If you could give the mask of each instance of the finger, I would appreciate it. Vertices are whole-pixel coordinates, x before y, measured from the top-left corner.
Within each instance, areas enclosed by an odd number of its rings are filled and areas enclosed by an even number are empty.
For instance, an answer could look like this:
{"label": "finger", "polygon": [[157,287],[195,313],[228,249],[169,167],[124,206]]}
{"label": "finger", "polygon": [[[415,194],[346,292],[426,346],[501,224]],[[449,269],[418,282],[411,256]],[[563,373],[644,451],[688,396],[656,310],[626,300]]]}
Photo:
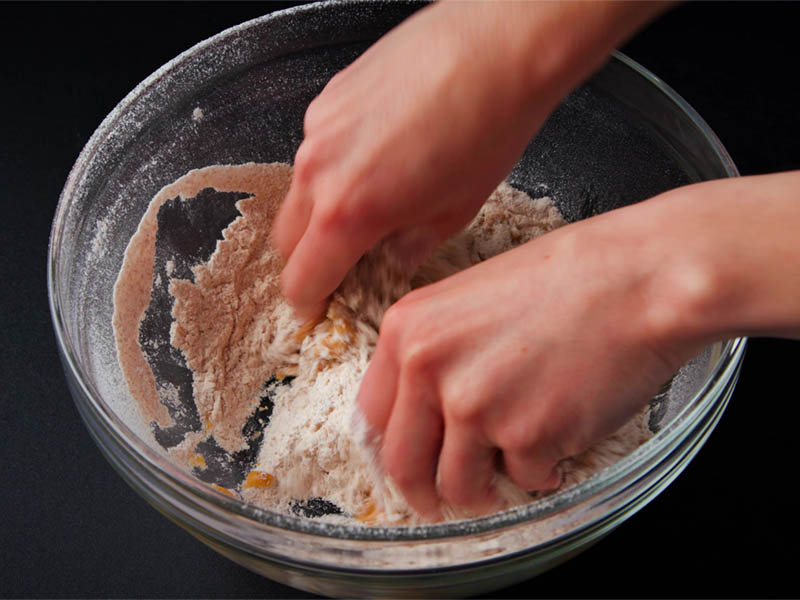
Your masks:
{"label": "finger", "polygon": [[291,254],[281,276],[281,286],[284,296],[294,305],[299,317],[309,318],[318,313],[320,306],[325,300],[339,285],[348,271],[352,268],[361,256],[380,238],[376,231],[365,228],[356,229],[343,226],[322,225],[320,218],[316,218],[313,212],[305,231]]}
{"label": "finger", "polygon": [[523,453],[503,452],[502,461],[505,472],[512,481],[523,490],[530,491],[547,491],[556,489],[561,485],[562,475],[557,466],[557,462],[544,456],[539,456],[532,452]]}
{"label": "finger", "polygon": [[426,258],[430,255],[440,242],[440,238],[429,228],[422,226],[397,231],[386,239],[390,245],[395,256],[411,269],[414,269],[424,262]]}
{"label": "finger", "polygon": [[439,490],[442,499],[455,507],[465,508],[480,514],[485,514],[497,508],[498,499],[493,487],[496,450],[493,446],[480,440],[465,427],[448,424],[445,429],[438,470]]}
{"label": "finger", "polygon": [[436,488],[436,472],[442,440],[443,422],[440,414],[434,411],[431,403],[421,398],[417,390],[410,390],[401,384],[401,389],[388,423],[381,451],[381,459],[385,470],[395,483],[411,507],[428,519],[436,521],[441,519],[440,502]]}
{"label": "finger", "polygon": [[397,380],[398,372],[397,363],[390,348],[380,339],[360,386],[356,402],[362,413],[368,425],[368,433],[373,437],[382,437],[387,426],[394,405],[397,389]]}
{"label": "finger", "polygon": [[310,197],[303,193],[296,179],[291,182],[289,191],[281,206],[272,228],[271,235],[272,244],[284,258],[288,259],[306,230],[311,214],[312,203]]}

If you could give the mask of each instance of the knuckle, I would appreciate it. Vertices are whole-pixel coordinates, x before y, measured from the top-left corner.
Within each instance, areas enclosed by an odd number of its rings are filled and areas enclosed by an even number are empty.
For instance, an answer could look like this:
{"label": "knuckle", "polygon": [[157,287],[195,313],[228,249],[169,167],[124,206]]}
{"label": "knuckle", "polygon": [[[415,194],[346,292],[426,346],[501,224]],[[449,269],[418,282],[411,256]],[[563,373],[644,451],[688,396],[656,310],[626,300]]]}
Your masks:
{"label": "knuckle", "polygon": [[305,113],[303,122],[305,135],[307,136],[316,129],[316,128],[323,120],[322,113],[324,109],[324,103],[318,95],[308,106]]}
{"label": "knuckle", "polygon": [[333,75],[325,84],[321,92],[317,97],[322,102],[336,102],[339,104],[347,101],[349,97],[346,91],[350,86],[345,85],[350,77],[353,67],[360,61],[357,59],[351,65],[342,69]]}
{"label": "knuckle", "polygon": [[400,342],[404,330],[411,316],[408,313],[407,304],[400,300],[387,309],[382,318],[380,325],[380,336],[382,340],[385,340],[391,344],[396,345]]}
{"label": "knuckle", "polygon": [[450,392],[445,395],[442,401],[442,408],[446,421],[456,426],[467,426],[478,425],[482,423],[485,415],[485,406],[481,399],[470,395],[458,394]]}
{"label": "knuckle", "polygon": [[296,182],[302,185],[308,185],[313,178],[318,162],[319,144],[311,138],[307,137],[301,144],[295,155],[293,170],[293,177]]}
{"label": "knuckle", "polygon": [[348,69],[342,69],[333,75],[330,79],[325,86],[325,89],[333,88],[340,84],[344,79],[348,73]]}
{"label": "knuckle", "polygon": [[314,211],[320,227],[328,233],[336,233],[356,236],[360,237],[380,226],[376,221],[375,217],[376,211],[374,198],[364,192],[364,185],[360,183],[358,172],[342,173],[338,171],[326,169],[325,173],[315,173],[315,188],[319,193],[315,194],[315,202]]}
{"label": "knuckle", "polygon": [[351,230],[357,220],[352,211],[348,209],[348,205],[340,195],[336,194],[328,194],[316,202],[314,208],[314,216],[317,226],[322,233],[326,235],[334,235]]}
{"label": "knuckle", "polygon": [[376,196],[367,191],[375,189],[356,171],[349,173],[326,173],[324,177],[317,176],[318,189],[326,191],[319,194],[320,198],[319,210],[322,226],[355,235],[362,236],[367,233],[384,231],[388,222],[381,202],[376,201]]}
{"label": "knuckle", "polygon": [[496,395],[496,391],[493,381],[478,381],[469,372],[465,377],[459,370],[444,379],[442,386],[442,408],[446,421],[458,427],[464,427],[476,432],[480,432],[482,436],[495,440],[502,439],[490,436],[496,419],[505,419],[502,413],[498,414],[492,410],[492,406],[497,404],[500,399]]}
{"label": "knuckle", "polygon": [[434,361],[434,352],[427,340],[416,335],[412,335],[406,337],[407,341],[403,345],[400,351],[399,357],[402,368],[407,372],[410,377],[418,377],[424,374],[429,368]]}

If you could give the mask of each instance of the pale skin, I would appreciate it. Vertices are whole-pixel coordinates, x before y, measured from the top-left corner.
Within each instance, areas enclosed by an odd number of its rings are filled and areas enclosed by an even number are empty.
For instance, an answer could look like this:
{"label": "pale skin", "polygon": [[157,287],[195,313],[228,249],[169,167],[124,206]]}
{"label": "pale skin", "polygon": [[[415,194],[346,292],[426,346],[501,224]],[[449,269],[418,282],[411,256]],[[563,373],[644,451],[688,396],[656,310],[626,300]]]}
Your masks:
{"label": "pale skin", "polygon": [[[379,434],[381,463],[415,509],[435,520],[442,500],[484,514],[497,506],[492,479],[499,468],[524,490],[546,490],[559,486],[558,462],[610,434],[636,412],[680,366],[710,342],[739,335],[800,336],[800,175],[800,171],[696,184],[568,226],[400,299],[384,316],[375,353],[360,389],[358,402],[373,432]],[[610,51],[665,7],[657,3],[486,3],[440,3],[422,10],[384,37],[327,85],[306,113],[304,141],[296,156],[294,181],[271,235],[288,262],[282,276],[282,289],[302,318],[314,317],[354,263],[378,241],[389,238],[410,261],[420,261],[437,244],[465,225],[509,170],[557,102],[601,64]]]}

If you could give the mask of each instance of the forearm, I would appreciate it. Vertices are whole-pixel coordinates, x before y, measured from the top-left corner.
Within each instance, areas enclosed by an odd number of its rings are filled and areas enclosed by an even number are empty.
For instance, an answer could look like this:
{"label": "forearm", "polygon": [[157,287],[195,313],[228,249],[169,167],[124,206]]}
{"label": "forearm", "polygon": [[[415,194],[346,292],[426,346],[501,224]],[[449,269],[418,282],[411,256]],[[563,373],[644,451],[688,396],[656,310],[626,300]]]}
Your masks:
{"label": "forearm", "polygon": [[531,1],[463,2],[443,2],[431,7],[453,37],[449,42],[466,50],[474,75],[486,82],[495,102],[505,103],[507,114],[528,114],[528,122],[534,131],[563,98],[601,66],[611,52],[643,26],[674,3],[666,1]]}
{"label": "forearm", "polygon": [[519,10],[525,10],[529,13],[526,21],[521,20],[527,28],[527,34],[519,38],[525,43],[520,54],[519,72],[525,74],[527,83],[526,98],[529,103],[540,103],[546,91],[548,103],[552,108],[605,62],[612,51],[620,46],[641,27],[667,9],[671,3],[666,1],[591,1],[552,1],[520,3]]}

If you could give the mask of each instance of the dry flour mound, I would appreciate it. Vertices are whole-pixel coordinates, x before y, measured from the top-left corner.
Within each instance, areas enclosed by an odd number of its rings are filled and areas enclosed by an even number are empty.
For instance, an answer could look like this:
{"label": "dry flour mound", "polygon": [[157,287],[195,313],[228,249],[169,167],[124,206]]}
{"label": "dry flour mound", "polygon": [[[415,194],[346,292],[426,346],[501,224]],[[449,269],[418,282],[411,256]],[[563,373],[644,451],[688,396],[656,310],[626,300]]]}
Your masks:
{"label": "dry flour mound", "polygon": [[[326,315],[316,324],[299,324],[277,288],[282,261],[268,242],[272,221],[291,181],[291,166],[279,163],[250,165],[213,166],[191,172],[156,194],[130,243],[115,290],[114,324],[120,361],[131,392],[145,416],[157,428],[165,428],[188,411],[192,416],[170,447],[172,455],[186,462],[201,478],[262,507],[303,515],[375,524],[407,524],[421,521],[380,473],[357,425],[356,394],[376,344],[382,315],[390,305],[414,287],[430,283],[566,224],[550,198],[533,199],[503,182],[468,227],[437,250],[425,264],[413,271],[394,259],[388,247],[380,245],[361,259],[332,296]],[[176,273],[167,260],[164,268],[154,269],[159,213],[170,202],[201,203],[204,189],[243,194],[235,203],[237,215],[224,229],[209,258],[191,266],[190,272]],[[191,373],[191,407],[179,407],[175,389],[154,375],[151,340],[141,339],[145,315],[158,289],[168,289],[170,299],[169,348]],[[649,437],[645,411],[605,441],[580,456],[564,461],[565,485],[574,485],[629,453]],[[528,501],[531,497],[502,480],[499,488],[508,506]],[[213,468],[233,463],[233,475],[221,476]]]}

